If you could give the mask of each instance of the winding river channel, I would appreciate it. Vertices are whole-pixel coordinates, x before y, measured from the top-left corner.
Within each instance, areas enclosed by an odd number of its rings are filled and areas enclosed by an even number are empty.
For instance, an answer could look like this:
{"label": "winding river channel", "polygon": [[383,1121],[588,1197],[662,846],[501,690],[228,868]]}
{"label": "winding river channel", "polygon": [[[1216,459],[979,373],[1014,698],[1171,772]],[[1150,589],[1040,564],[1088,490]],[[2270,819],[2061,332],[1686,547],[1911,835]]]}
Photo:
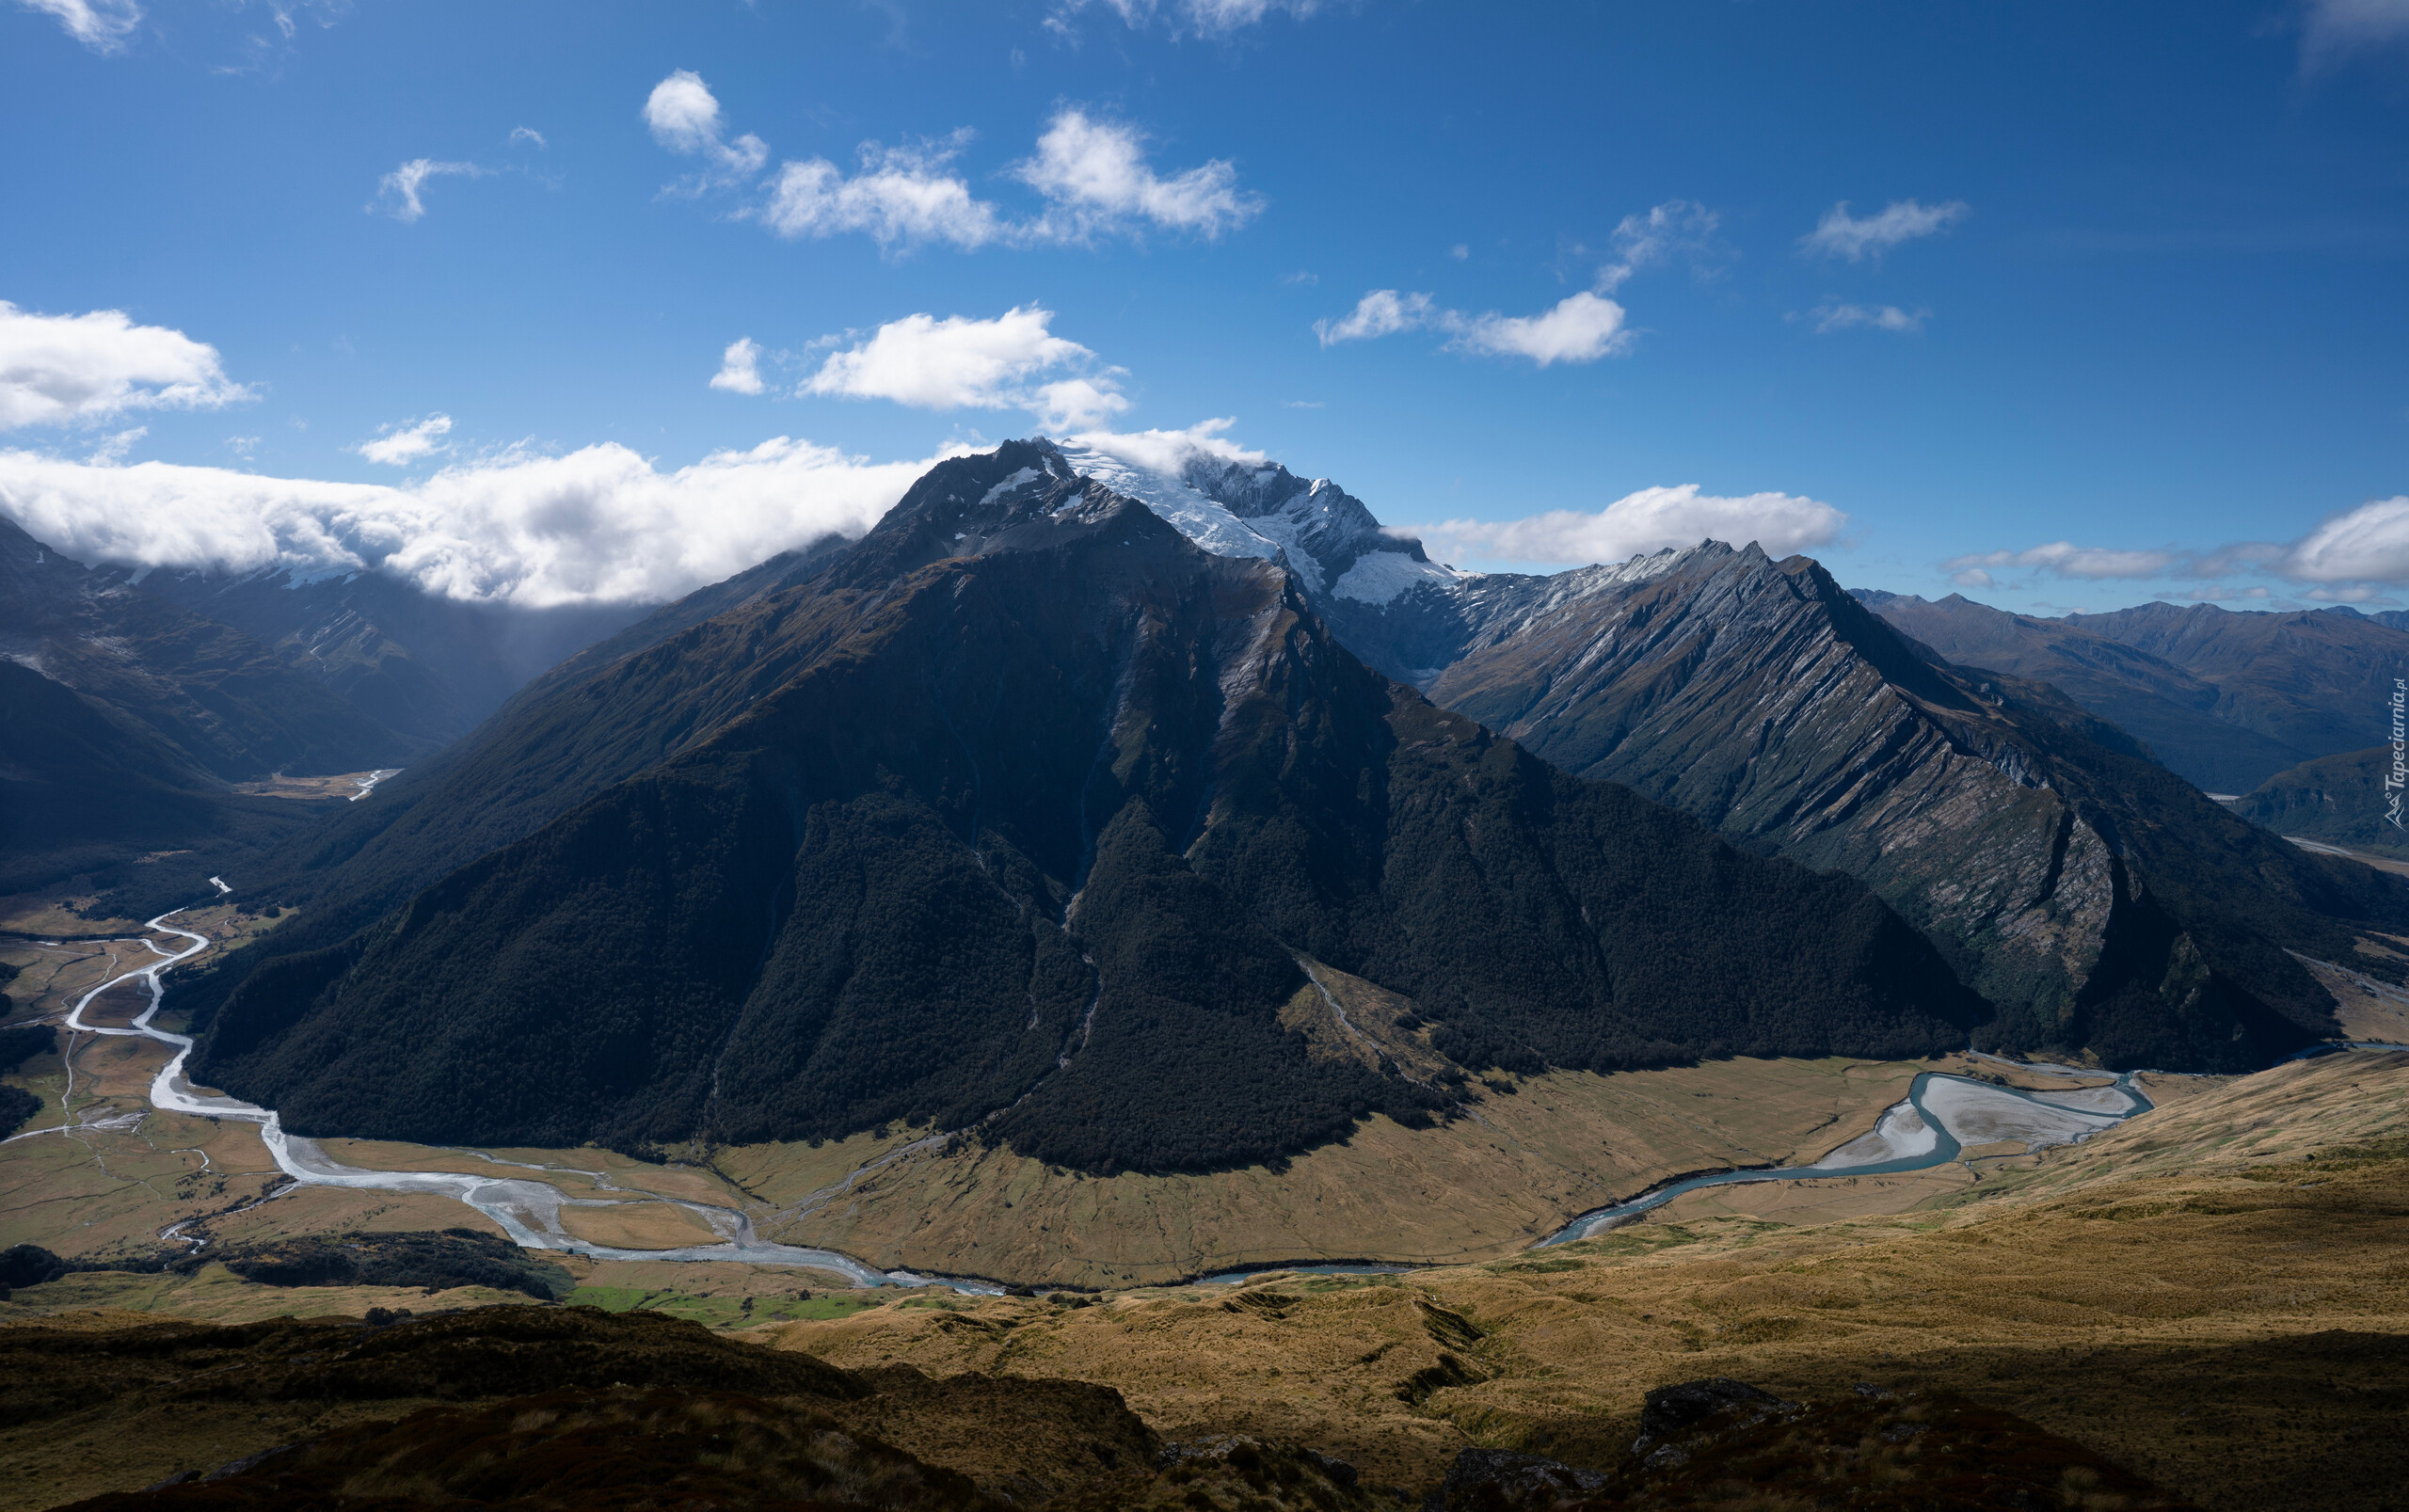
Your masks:
{"label": "winding river channel", "polygon": [[[991,1281],[879,1270],[838,1252],[761,1240],[741,1210],[614,1186],[604,1172],[503,1159],[479,1151],[462,1151],[490,1165],[529,1170],[529,1180],[454,1172],[374,1170],[338,1163],[310,1138],[286,1133],[276,1111],[193,1087],[183,1070],[195,1042],[152,1025],[162,1000],[161,975],[209,947],[206,935],[168,923],[180,909],[149,921],[147,929],[190,942],[179,952],[144,940],[158,960],[107,979],[77,999],[66,1024],[72,1030],[98,1035],[148,1038],[171,1046],[175,1053],[150,1086],[152,1106],[166,1111],[254,1122],[279,1169],[296,1185],[449,1196],[488,1217],[520,1247],[577,1253],[599,1260],[731,1262],[805,1267],[843,1275],[857,1287],[942,1285],[965,1293],[995,1294],[1003,1288]],[[1637,1197],[1581,1215],[1538,1246],[1566,1243],[1601,1234],[1688,1191],[1722,1185],[1912,1172],[1957,1161],[1966,1148],[2010,1140],[2033,1149],[2080,1140],[2150,1108],[2128,1072],[2108,1085],[2031,1092],[1942,1073],[1921,1073],[1906,1099],[1883,1111],[1875,1129],[1843,1144],[1811,1165],[1727,1170],[1672,1181]],[[614,1206],[609,1199],[571,1197],[539,1176],[556,1174],[592,1180],[598,1189],[686,1208],[722,1236],[719,1243],[663,1249],[630,1249],[594,1244],[567,1234],[559,1218],[564,1206]],[[138,979],[150,1000],[127,1027],[85,1023],[89,1006],[111,989]],[[2069,1068],[1999,1061],[2002,1065],[2056,1075]],[[1319,1270],[1404,1269],[1397,1265],[1309,1265]],[[1262,1268],[1207,1278],[1228,1281]]]}

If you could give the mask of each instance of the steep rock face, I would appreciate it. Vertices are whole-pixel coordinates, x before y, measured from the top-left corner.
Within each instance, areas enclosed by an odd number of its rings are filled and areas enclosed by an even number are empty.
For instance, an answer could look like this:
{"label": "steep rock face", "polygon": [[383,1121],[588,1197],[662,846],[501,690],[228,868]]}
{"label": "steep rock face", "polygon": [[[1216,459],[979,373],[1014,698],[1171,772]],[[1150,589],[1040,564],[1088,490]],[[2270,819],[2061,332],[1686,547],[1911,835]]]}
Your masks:
{"label": "steep rock face", "polygon": [[2174,662],[2066,620],[2015,614],[1952,595],[1938,601],[1875,591],[1859,591],[1857,596],[1888,623],[1955,664],[2051,684],[2087,710],[2135,736],[2167,767],[2210,792],[2241,793],[2307,754],[2296,746],[2229,719],[2221,711],[2221,688]]}
{"label": "steep rock face", "polygon": [[602,724],[619,687],[683,700],[697,735],[567,813],[451,874],[365,931],[253,969],[214,1015],[199,1074],[280,1107],[294,1129],[539,1143],[818,1137],[919,1118],[1085,1169],[1183,1170],[1273,1157],[1340,1135],[1373,1108],[1410,1122],[1447,1106],[1445,1087],[1348,1059],[1317,1059],[1279,1021],[1310,956],[1412,998],[1459,1063],[1616,1067],[1711,1053],[1911,1054],[1959,1042],[1978,1006],[1924,941],[1856,883],[1740,852],[1623,788],[1576,780],[1366,669],[1335,641],[1281,566],[1198,550],[1146,506],[1079,476],[1052,447],[1019,443],[933,470],[870,535],[800,581],[624,659],[541,715]]}
{"label": "steep rock face", "polygon": [[1667,572],[1494,629],[1434,682],[1432,697],[1514,738],[1571,772],[1620,782],[1697,816],[1733,839],[1859,877],[1949,951],[1969,981],[2003,1010],[1993,1033],[2013,1046],[2094,1047],[2116,1059],[2239,1069],[2329,1029],[2330,1002],[2281,948],[2295,942],[2347,952],[2349,936],[2329,915],[2369,921],[2399,914],[2398,890],[2348,876],[2252,831],[2146,759],[2127,737],[2086,717],[2047,688],[1927,661],[1803,557],[1774,564],[1756,549],[1688,552]]}

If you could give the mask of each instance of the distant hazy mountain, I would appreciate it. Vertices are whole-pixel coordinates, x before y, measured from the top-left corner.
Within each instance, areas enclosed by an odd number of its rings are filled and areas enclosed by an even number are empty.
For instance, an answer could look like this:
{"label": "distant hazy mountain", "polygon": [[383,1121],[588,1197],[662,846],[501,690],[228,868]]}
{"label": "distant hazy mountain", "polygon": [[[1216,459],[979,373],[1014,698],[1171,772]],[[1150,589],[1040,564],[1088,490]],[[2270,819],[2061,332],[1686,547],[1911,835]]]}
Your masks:
{"label": "distant hazy mountain", "polygon": [[611,605],[535,609],[454,600],[377,572],[355,572],[300,581],[282,568],[234,577],[195,572],[154,571],[140,579],[140,588],[213,620],[231,626],[274,649],[294,666],[384,725],[433,745],[464,736],[534,676],[646,613],[646,605]]}
{"label": "distant hazy mountain", "polygon": [[249,866],[263,851],[325,812],[327,806],[238,796],[231,785],[276,773],[327,774],[404,764],[428,747],[383,726],[251,638],[63,557],[0,518],[0,894],[49,887],[80,876],[101,891],[136,884],[146,895],[182,900],[210,895],[209,874]]}
{"label": "distant hazy mountain", "polygon": [[200,770],[231,783],[277,773],[323,774],[397,765],[430,745],[391,730],[295,669],[285,659],[247,635],[61,556],[0,517],[0,655],[103,703],[155,733]]}
{"label": "distant hazy mountain", "polygon": [[1449,1107],[1447,1085],[1310,1052],[1280,1021],[1315,960],[1407,995],[1458,1065],[1613,1067],[1712,1054],[1921,1054],[1961,1042],[1978,1005],[1925,941],[1854,881],[1742,852],[1623,788],[1574,779],[1364,666],[1313,613],[1295,566],[1203,551],[1142,503],[1083,477],[1051,446],[1013,443],[932,470],[867,539],[609,664],[531,689],[441,783],[455,799],[563,788],[591,796],[336,944],[229,965],[201,1055],[201,1076],[279,1107],[294,1130],[543,1144],[820,1138],[921,1117],[1084,1170],[1184,1170],[1269,1158],[1340,1136],[1374,1108],[1412,1122]]}
{"label": "distant hazy mountain", "polygon": [[1862,597],[1878,613],[1953,661],[2051,681],[2091,711],[2118,724],[2147,742],[2160,759],[2210,791],[2241,793],[2302,760],[2364,748],[2385,736],[2393,677],[2409,675],[2409,631],[2348,609],[2276,613],[2232,612],[2206,603],[2182,608],[2162,602],[2112,613],[2050,619],[2005,613],[1953,596],[1938,601],[1871,592]]}
{"label": "distant hazy mountain", "polygon": [[[2385,783],[2392,769],[2392,748],[2388,745],[2321,757],[2278,773],[2230,805],[2236,814],[2280,835],[2297,836],[2351,850],[2409,857],[2409,836],[2389,818],[2394,811]],[[2403,810],[2409,810],[2409,792],[2403,792]]]}

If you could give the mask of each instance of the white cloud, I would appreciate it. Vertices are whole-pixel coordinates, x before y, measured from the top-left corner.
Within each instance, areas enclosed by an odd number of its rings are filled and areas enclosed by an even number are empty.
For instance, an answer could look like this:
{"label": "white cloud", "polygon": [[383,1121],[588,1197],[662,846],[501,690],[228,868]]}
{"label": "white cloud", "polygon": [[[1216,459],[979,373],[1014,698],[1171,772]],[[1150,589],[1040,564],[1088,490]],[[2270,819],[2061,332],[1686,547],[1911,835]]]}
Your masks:
{"label": "white cloud", "polygon": [[1811,322],[1818,334],[1862,327],[1908,334],[1919,332],[1929,316],[1930,310],[1921,310],[1910,312],[1895,306],[1870,306],[1852,304],[1825,304],[1806,312],[1804,318]]}
{"label": "white cloud", "polygon": [[943,141],[890,149],[869,142],[860,147],[861,172],[849,180],[837,166],[822,158],[786,162],[779,169],[758,218],[778,234],[792,239],[865,231],[885,247],[941,241],[968,251],[1014,234],[996,207],[974,198],[965,180],[949,170],[949,162],[968,140],[966,131]]}
{"label": "white cloud", "polygon": [[94,466],[120,466],[135,445],[147,436],[148,426],[136,426],[106,436],[85,459]]}
{"label": "white cloud", "polygon": [[678,69],[653,88],[642,111],[644,120],[657,143],[676,153],[702,158],[707,166],[699,180],[687,186],[690,192],[742,182],[756,175],[768,160],[769,147],[757,136],[747,134],[727,142],[719,103],[698,73]]}
{"label": "white cloud", "polygon": [[2308,0],[2301,7],[2302,35],[2301,50],[2304,72],[2314,73],[2339,62],[2343,56],[2365,49],[2409,43],[2409,0]]}
{"label": "white cloud", "polygon": [[1676,199],[1656,205],[1647,212],[1624,216],[1610,236],[1619,260],[1600,269],[1593,286],[1599,294],[1610,294],[1640,270],[1678,256],[1686,256],[1702,278],[1713,268],[1715,260],[1729,254],[1715,237],[1720,216],[1698,202]]}
{"label": "white cloud", "polygon": [[164,408],[211,408],[256,397],[248,389],[226,378],[217,350],[168,327],[134,325],[124,311],[110,310],[58,316],[34,314],[0,300],[0,429],[101,420],[131,410]]}
{"label": "white cloud", "polygon": [[380,208],[404,224],[413,223],[425,214],[420,191],[429,178],[453,175],[473,178],[484,176],[485,170],[475,164],[439,161],[423,158],[407,161],[380,180],[378,200],[368,208],[373,211]]}
{"label": "white cloud", "polygon": [[514,145],[523,142],[530,143],[540,150],[547,150],[549,145],[543,134],[533,128],[522,126],[516,126],[509,135],[509,141]]}
{"label": "white cloud", "polygon": [[1136,467],[1177,476],[1190,458],[1201,454],[1226,462],[1253,466],[1268,461],[1267,453],[1241,447],[1224,435],[1236,422],[1232,417],[1207,419],[1183,430],[1151,429],[1135,433],[1090,432],[1065,438]]}
{"label": "white cloud", "polygon": [[1035,231],[1040,239],[1084,240],[1097,232],[1127,230],[1140,222],[1213,239],[1261,213],[1264,200],[1237,187],[1236,168],[1228,160],[1216,159],[1169,178],[1159,177],[1145,160],[1142,136],[1129,126],[1093,119],[1074,107],[1060,110],[1037,143],[1037,156],[1013,167],[1013,174],[1046,197],[1051,208]]}
{"label": "white cloud", "polygon": [[1753,541],[1776,557],[1831,543],[1845,527],[1848,517],[1830,503],[1773,491],[1734,498],[1704,495],[1697,485],[1642,489],[1614,501],[1597,514],[1560,510],[1512,520],[1453,519],[1434,525],[1405,527],[1446,560],[1476,560],[1549,565],[1624,561],[1633,554],[1690,546],[1710,538],[1739,544]]}
{"label": "white cloud", "polygon": [[[994,244],[1024,246],[1087,242],[1105,234],[1132,234],[1148,227],[1213,240],[1260,213],[1264,200],[1238,186],[1234,165],[1220,158],[1166,177],[1147,163],[1142,134],[1132,126],[1095,119],[1075,106],[1058,109],[1029,159],[1012,165],[1009,175],[1037,191],[1045,207],[1023,219],[975,194],[955,162],[975,137],[970,129],[891,148],[872,140],[858,147],[858,169],[851,176],[828,158],[816,156],[781,163],[759,200],[736,212],[790,240],[866,233],[888,249],[940,242],[967,251]],[[749,135],[728,142],[719,103],[699,76],[680,70],[655,86],[643,113],[656,141],[672,151],[706,160],[706,172],[673,188],[689,194],[734,187],[752,180],[769,160],[768,145]]]}
{"label": "white cloud", "polygon": [[2329,584],[2356,581],[2401,584],[2409,583],[2409,495],[2370,501],[2325,521],[2291,546],[2275,568],[2282,576],[2297,581]]}
{"label": "white cloud", "polygon": [[387,466],[402,466],[420,458],[448,449],[439,439],[454,428],[450,416],[438,413],[407,426],[381,426],[377,438],[362,442],[350,449],[367,460]]}
{"label": "white cloud", "polygon": [[1428,294],[1376,290],[1364,296],[1347,317],[1316,321],[1314,330],[1323,347],[1345,342],[1373,339],[1427,326],[1452,332],[1451,347],[1485,355],[1524,357],[1543,367],[1558,362],[1586,363],[1625,350],[1631,342],[1623,306],[1586,291],[1574,294],[1545,311],[1530,316],[1509,317],[1493,311],[1475,316],[1436,307]]}
{"label": "white cloud", "polygon": [[19,0],[25,8],[55,17],[69,36],[94,52],[105,56],[122,52],[127,39],[140,23],[144,13],[135,0]]}
{"label": "white cloud", "polygon": [[2167,571],[2181,560],[2178,552],[2166,549],[2121,549],[2078,547],[2062,540],[2018,551],[2002,550],[1961,555],[1942,563],[1944,569],[1955,571],[2006,567],[2045,569],[2063,577],[2089,579],[2146,578]]}
{"label": "white cloud", "polygon": [[616,442],[586,447],[561,456],[510,456],[446,469],[406,487],[267,477],[231,470],[156,463],[104,468],[19,451],[0,451],[0,509],[41,541],[78,560],[241,572],[279,565],[307,576],[375,568],[452,597],[540,606],[573,602],[667,600],[831,532],[855,536],[868,529],[938,457],[879,463],[782,436],[745,451],[720,452],[670,472]]}
{"label": "white cloud", "polygon": [[1468,260],[1471,254],[1467,244],[1455,244],[1448,248],[1448,255],[1455,260],[1460,262]]}
{"label": "white cloud", "polygon": [[[917,313],[880,326],[869,340],[830,355],[800,390],[810,395],[885,399],[923,409],[1026,407],[1040,416],[1047,429],[1061,430],[1097,423],[1130,407],[1114,379],[1121,370],[1103,368],[1091,349],[1049,332],[1053,312],[1033,305],[1014,308],[990,320]],[[1058,372],[1062,375],[1039,383],[1041,376]]]}
{"label": "white cloud", "polygon": [[1170,28],[1174,36],[1184,32],[1204,38],[1223,39],[1247,26],[1258,24],[1274,12],[1285,13],[1300,21],[1321,9],[1321,0],[1178,0],[1167,7],[1155,0],[1058,0],[1044,24],[1061,39],[1077,41],[1070,19],[1101,4],[1133,29],[1149,26],[1157,15],[1167,10],[1172,17]]}
{"label": "white cloud", "polygon": [[1403,294],[1387,289],[1368,292],[1348,315],[1334,321],[1326,318],[1315,321],[1313,327],[1321,345],[1326,347],[1344,342],[1373,339],[1421,327],[1434,319],[1433,296],[1423,293]]}
{"label": "white cloud", "polygon": [[1616,302],[1585,291],[1576,293],[1540,314],[1524,317],[1508,317],[1492,312],[1470,318],[1457,317],[1448,326],[1457,332],[1455,346],[1488,355],[1526,357],[1542,368],[1557,362],[1587,363],[1628,349],[1632,337],[1625,326],[1625,310]]}
{"label": "white cloud", "polygon": [[1928,207],[1912,199],[1891,203],[1875,215],[1860,218],[1850,215],[1847,201],[1841,201],[1823,216],[1814,231],[1799,240],[1800,250],[1815,255],[1843,258],[1849,262],[1878,261],[1885,252],[1906,242],[1942,233],[1970,215],[1970,207],[1962,201],[1949,201]]}
{"label": "white cloud", "polygon": [[761,348],[749,338],[741,338],[724,350],[722,368],[710,381],[710,387],[714,390],[750,395],[759,395],[765,388],[758,368]]}
{"label": "white cloud", "polygon": [[1995,586],[1995,579],[1987,571],[1975,567],[1967,567],[1953,574],[1948,581],[1960,587],[1987,588]]}

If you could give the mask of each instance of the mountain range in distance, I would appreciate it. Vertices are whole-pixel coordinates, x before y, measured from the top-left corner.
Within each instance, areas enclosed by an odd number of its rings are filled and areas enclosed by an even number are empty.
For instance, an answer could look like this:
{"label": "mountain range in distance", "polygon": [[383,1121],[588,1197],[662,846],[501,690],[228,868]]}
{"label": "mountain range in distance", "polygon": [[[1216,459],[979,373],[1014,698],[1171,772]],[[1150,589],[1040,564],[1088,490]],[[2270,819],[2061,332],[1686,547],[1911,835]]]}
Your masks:
{"label": "mountain range in distance", "polygon": [[[2044,684],[1955,666],[1842,592],[1815,564],[1713,544],[1550,577],[1465,574],[1432,561],[1332,484],[1205,457],[1170,473],[1043,441],[940,464],[866,539],[782,559],[655,613],[536,680],[476,732],[273,857],[246,883],[308,905],[303,919],[176,991],[204,1033],[198,1068],[230,1091],[280,1107],[295,1131],[635,1148],[834,1136],[901,1119],[1085,1169],[1171,1170],[1281,1157],[1383,1112],[1404,1122],[1451,1115],[1452,1087],[1489,1067],[1610,1069],[1728,1053],[1914,1054],[1966,1042],[2203,1069],[2241,1069],[2333,1033],[2332,1001],[2298,961],[2349,956],[2363,931],[2409,931],[2401,883],[2349,861],[2305,853],[2221,810],[2125,733]],[[1280,1016],[1330,972],[1397,994],[1429,1064],[1316,1060]]]}

